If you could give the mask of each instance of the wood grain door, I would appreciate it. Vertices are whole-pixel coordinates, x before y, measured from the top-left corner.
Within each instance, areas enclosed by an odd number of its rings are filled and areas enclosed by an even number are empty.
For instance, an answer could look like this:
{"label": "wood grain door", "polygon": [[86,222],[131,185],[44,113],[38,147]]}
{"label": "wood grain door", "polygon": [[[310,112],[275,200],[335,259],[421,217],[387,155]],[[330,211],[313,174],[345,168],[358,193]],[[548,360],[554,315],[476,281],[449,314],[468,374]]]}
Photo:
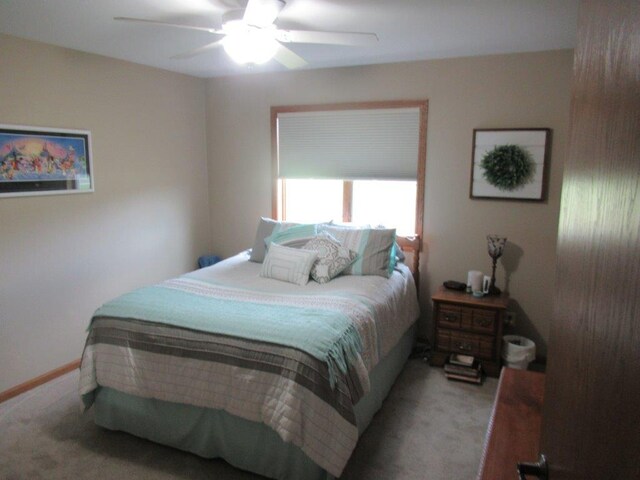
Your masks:
{"label": "wood grain door", "polygon": [[581,479],[640,479],[640,2],[636,0],[586,0],[581,3],[578,27],[578,43],[575,55],[570,144],[564,175],[558,245],[557,290],[550,338],[541,448],[550,463],[550,480]]}

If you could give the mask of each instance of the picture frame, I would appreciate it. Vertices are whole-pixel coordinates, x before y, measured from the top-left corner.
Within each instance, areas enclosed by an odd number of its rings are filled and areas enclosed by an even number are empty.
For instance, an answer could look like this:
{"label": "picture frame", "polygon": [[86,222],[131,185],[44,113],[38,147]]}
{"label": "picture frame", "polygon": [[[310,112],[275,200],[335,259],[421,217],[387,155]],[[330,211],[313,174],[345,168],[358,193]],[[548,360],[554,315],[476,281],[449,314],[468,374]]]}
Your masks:
{"label": "picture frame", "polygon": [[551,137],[551,128],[517,128],[515,129],[473,129],[473,140],[470,191],[470,198],[475,199],[509,200],[539,202],[545,201],[547,196],[548,171]]}
{"label": "picture frame", "polygon": [[94,192],[94,187],[90,131],[55,128],[0,124],[0,197],[85,193]]}

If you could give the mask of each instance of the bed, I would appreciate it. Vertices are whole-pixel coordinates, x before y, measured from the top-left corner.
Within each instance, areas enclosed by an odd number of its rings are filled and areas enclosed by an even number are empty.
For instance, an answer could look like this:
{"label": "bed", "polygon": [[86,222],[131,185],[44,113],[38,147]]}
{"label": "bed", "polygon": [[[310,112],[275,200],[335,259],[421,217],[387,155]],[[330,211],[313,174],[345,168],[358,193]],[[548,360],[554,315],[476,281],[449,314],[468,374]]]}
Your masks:
{"label": "bed", "polygon": [[[341,275],[321,284],[313,280],[301,285],[272,279],[265,271],[279,246],[273,243],[263,263],[250,260],[255,248],[213,265],[158,284],[132,291],[100,307],[92,319],[82,359],[80,375],[80,392],[85,408],[93,407],[95,423],[104,428],[123,431],[208,458],[221,458],[239,468],[277,479],[332,479],[340,476],[357,442],[388,393],[412,349],[419,310],[414,277],[410,268],[401,261],[387,266],[387,275],[356,274],[357,262],[352,263],[353,274]],[[398,238],[398,243],[411,252],[416,267],[419,241]]]}

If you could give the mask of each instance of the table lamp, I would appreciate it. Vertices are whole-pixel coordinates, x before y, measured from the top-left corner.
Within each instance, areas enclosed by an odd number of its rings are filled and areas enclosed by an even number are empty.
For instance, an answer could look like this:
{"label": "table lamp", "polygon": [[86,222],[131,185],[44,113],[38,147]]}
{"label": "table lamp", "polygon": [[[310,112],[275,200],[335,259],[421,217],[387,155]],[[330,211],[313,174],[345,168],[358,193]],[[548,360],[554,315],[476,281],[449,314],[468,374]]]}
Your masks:
{"label": "table lamp", "polygon": [[495,279],[496,265],[497,259],[502,256],[507,239],[506,237],[502,237],[494,234],[495,235],[487,235],[488,252],[493,261],[492,268],[492,272],[491,281],[488,294],[491,295],[499,295],[502,291],[497,287],[495,285]]}

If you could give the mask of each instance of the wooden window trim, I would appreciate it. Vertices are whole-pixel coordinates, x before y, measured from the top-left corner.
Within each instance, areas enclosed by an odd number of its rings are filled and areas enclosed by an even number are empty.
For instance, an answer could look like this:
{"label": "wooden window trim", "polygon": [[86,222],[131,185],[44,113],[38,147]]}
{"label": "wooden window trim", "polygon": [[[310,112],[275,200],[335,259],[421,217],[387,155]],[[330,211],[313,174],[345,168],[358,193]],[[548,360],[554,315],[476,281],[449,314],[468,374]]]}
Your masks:
{"label": "wooden window trim", "polygon": [[343,181],[343,215],[342,222],[351,222],[352,220],[353,189],[353,181]]}

